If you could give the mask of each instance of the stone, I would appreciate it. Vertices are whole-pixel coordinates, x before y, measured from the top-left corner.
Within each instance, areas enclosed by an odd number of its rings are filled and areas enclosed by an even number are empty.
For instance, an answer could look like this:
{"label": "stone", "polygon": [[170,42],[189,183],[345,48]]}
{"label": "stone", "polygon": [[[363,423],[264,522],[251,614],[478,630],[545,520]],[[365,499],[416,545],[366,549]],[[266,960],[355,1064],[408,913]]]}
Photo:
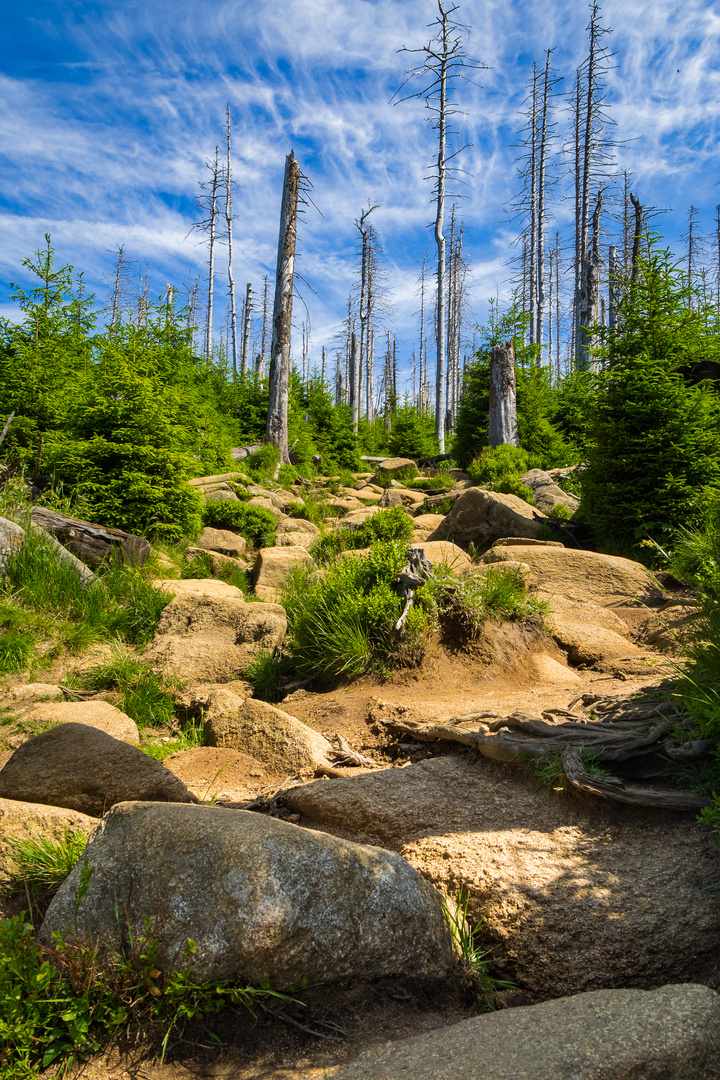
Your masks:
{"label": "stone", "polygon": [[115,804],[129,799],[174,802],[195,801],[184,785],[159,762],[139,750],[91,726],[71,722],[49,729],[20,746],[0,771],[0,797],[66,807],[97,818]]}
{"label": "stone", "polygon": [[[567,654],[569,662],[574,665],[609,665],[613,667],[621,660],[632,659],[643,655],[641,650],[628,639],[630,631],[628,625],[610,609],[588,601],[578,602],[556,593],[549,599],[551,610],[545,626],[556,642]],[[541,592],[536,594],[542,599],[546,594]]]}
{"label": "stone", "polygon": [[440,515],[434,514],[423,514],[413,518],[413,528],[416,533],[423,532],[427,535],[435,531],[438,526],[443,519]]}
{"label": "stone", "polygon": [[186,682],[207,683],[222,683],[240,677],[259,651],[272,651],[280,644],[286,634],[287,622],[285,610],[279,605],[243,601],[238,589],[235,594],[179,593],[164,609],[155,635],[144,653],[144,660],[156,670],[174,674]]}
{"label": "stone", "polygon": [[301,547],[308,550],[320,535],[320,529],[313,523],[303,519],[288,518],[277,527],[275,547],[286,546]]}
{"label": "stone", "polygon": [[189,563],[196,559],[203,559],[208,562],[213,573],[219,575],[237,570],[242,572],[247,568],[245,563],[239,559],[222,554],[216,551],[204,549],[200,547],[190,546],[183,553],[184,562]]}
{"label": "stone", "polygon": [[456,898],[460,889],[467,891],[471,923],[483,918],[482,941],[496,959],[519,961],[502,965],[502,973],[516,982],[527,1000],[540,1000],[614,986],[660,986],[667,982],[703,982],[715,986],[720,978],[720,891],[705,888],[720,880],[720,859],[709,830],[701,830],[692,815],[580,800],[558,793],[541,794],[533,780],[515,767],[453,755],[349,778],[319,780],[287,791],[283,803],[308,826],[397,850],[437,888]]}
{"label": "stone", "polygon": [[[307,980],[310,984],[385,977],[445,978],[453,968],[454,960],[439,895],[398,855],[304,829],[261,814],[202,806],[173,806],[127,802],[109,812],[94,832],[84,856],[93,872],[76,920],[106,946],[119,949],[125,930],[115,911],[141,932],[146,919],[153,920],[152,930],[169,971],[188,966],[184,954],[189,938],[196,942],[192,962],[195,978],[257,984],[266,980],[278,990]],[[47,942],[53,931],[73,932],[80,867],[75,867],[48,908],[40,936]]]}
{"label": "stone", "polygon": [[480,1015],[449,1026],[364,1051],[356,1061],[333,1072],[333,1080],[487,1080],[714,1080],[720,1075],[720,996],[708,987],[690,984],[665,986],[650,992],[639,989],[608,989]]}
{"label": "stone", "polygon": [[241,481],[247,478],[241,472],[227,472],[226,473],[218,474],[210,476],[196,477],[189,480],[188,484],[193,487],[202,487],[224,482],[229,481]]}
{"label": "stone", "polygon": [[122,711],[106,701],[99,700],[87,701],[60,701],[35,705],[24,717],[45,724],[65,724],[70,723],[87,725],[102,731],[120,741],[137,746],[140,740],[136,723]]}
{"label": "stone", "polygon": [[256,596],[272,603],[278,602],[289,577],[293,570],[300,566],[312,565],[312,560],[305,548],[299,547],[278,546],[262,548],[257,554],[252,573],[253,588]]}
{"label": "stone", "polygon": [[155,586],[172,597],[182,597],[203,596],[216,599],[227,599],[231,598],[243,600],[243,593],[239,588],[223,581],[211,578],[195,579],[190,578],[186,579],[159,579],[154,582]]}
{"label": "stone", "polygon": [[365,507],[348,512],[343,519],[344,524],[358,525],[362,524],[370,517],[377,513],[382,512],[382,507],[378,505]]}
{"label": "stone", "polygon": [[247,549],[247,541],[243,536],[229,530],[205,527],[197,541],[197,546],[205,550],[218,552],[229,557],[241,559],[245,556]]}
{"label": "stone", "polygon": [[527,538],[515,537],[506,537],[496,540],[491,546],[491,550],[498,548],[520,546],[530,546],[549,547],[564,548],[565,544],[559,541],[541,540],[535,540]]}
{"label": "stone", "polygon": [[5,571],[10,556],[21,548],[26,535],[25,530],[14,522],[0,516],[0,572]]}
{"label": "stone", "polygon": [[434,532],[430,534],[429,540],[451,540],[466,549],[471,542],[475,544],[484,544],[504,536],[519,536],[537,539],[545,517],[523,500],[513,495],[496,493],[472,486],[462,493],[456,500],[447,516],[441,520]]}
{"label": "stone", "polygon": [[[265,500],[271,504],[275,509],[282,511],[289,500],[289,493],[283,490],[277,491],[270,491],[256,485],[250,484],[246,490],[256,498],[260,498]],[[250,505],[255,505],[251,499]]]}
{"label": "stone", "polygon": [[389,458],[377,464],[376,469],[376,475],[383,480],[393,479],[406,481],[415,478],[419,473],[415,462],[411,459],[399,457]]}
{"label": "stone", "polygon": [[380,498],[377,504],[380,508],[385,509],[394,507],[403,506],[403,500],[399,491],[395,490],[386,490]]}
{"label": "stone", "polygon": [[61,701],[65,700],[63,692],[58,684],[39,683],[27,683],[2,690],[2,697],[9,702],[30,703],[41,702],[50,700]]}
{"label": "stone", "polygon": [[237,496],[234,491],[219,488],[208,492],[203,496],[207,502],[224,501],[239,501]]}
{"label": "stone", "polygon": [[243,752],[272,768],[285,770],[287,774],[312,775],[317,771],[330,769],[339,755],[326,738],[288,713],[265,702],[250,698],[244,700],[229,691],[219,689],[210,694],[204,716],[207,741],[210,746],[229,747]]}
{"label": "stone", "polygon": [[643,602],[648,605],[662,601],[662,591],[653,577],[642,564],[620,557],[545,544],[541,545],[515,545],[507,553],[503,547],[494,547],[484,555],[484,562],[498,562],[508,557],[529,564],[535,584],[545,593],[584,603],[588,601],[602,605]]}
{"label": "stone", "polygon": [[534,506],[545,514],[550,514],[555,507],[559,505],[566,507],[572,515],[578,507],[580,500],[575,496],[564,491],[560,486],[556,484],[548,473],[538,469],[531,469],[520,478],[520,482],[530,488],[533,493]]}
{"label": "stone", "polygon": [[68,829],[81,830],[89,835],[97,823],[97,819],[71,809],[39,803],[0,798],[0,843],[10,838],[61,840]]}
{"label": "stone", "polygon": [[416,546],[421,546],[424,550],[426,558],[434,565],[446,565],[457,574],[461,574],[471,569],[473,565],[471,559],[463,549],[448,541],[432,541],[426,540]]}
{"label": "stone", "polygon": [[275,504],[272,500],[264,496],[255,496],[245,503],[246,506],[253,506],[267,510],[271,513],[277,522],[284,521],[286,516],[281,508]]}

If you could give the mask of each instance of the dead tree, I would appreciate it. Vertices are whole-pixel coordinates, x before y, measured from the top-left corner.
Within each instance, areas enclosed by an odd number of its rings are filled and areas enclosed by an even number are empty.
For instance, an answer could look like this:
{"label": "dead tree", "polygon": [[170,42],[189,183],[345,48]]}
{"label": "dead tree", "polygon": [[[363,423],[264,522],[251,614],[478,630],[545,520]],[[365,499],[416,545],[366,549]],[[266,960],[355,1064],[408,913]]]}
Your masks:
{"label": "dead tree", "polygon": [[260,363],[258,367],[258,375],[261,379],[264,375],[264,369],[266,354],[267,328],[268,318],[268,298],[269,294],[268,285],[268,275],[264,275],[263,302],[263,313],[261,339],[260,359]]}
{"label": "dead tree", "polygon": [[205,163],[211,175],[209,180],[200,183],[201,193],[196,201],[197,207],[206,212],[207,216],[193,225],[191,231],[196,230],[207,234],[209,251],[208,264],[208,277],[206,317],[203,352],[208,361],[212,358],[215,261],[215,246],[217,238],[218,198],[221,177],[218,148],[216,145],[214,161]]}
{"label": "dead tree", "polygon": [[488,440],[491,447],[507,444],[518,446],[515,364],[513,341],[507,341],[504,346],[494,346],[491,353],[489,403],[489,423]]}
{"label": "dead tree", "polygon": [[[228,250],[227,272],[228,276],[230,304],[230,331],[232,354],[232,366],[234,374],[238,374],[237,321],[235,287],[233,269],[233,236],[232,223],[233,219],[232,202],[231,145],[231,119],[230,109],[228,103],[226,121],[226,140],[225,195],[225,214]],[[245,353],[243,353],[243,373],[246,369],[247,362]]]}
{"label": "dead tree", "polygon": [[114,329],[121,312],[123,301],[127,300],[130,268],[132,261],[127,258],[124,245],[118,245],[115,272],[113,276],[113,283],[111,299],[111,309],[110,330]]}
{"label": "dead tree", "polygon": [[288,432],[287,427],[294,271],[297,230],[298,205],[300,186],[300,167],[293,150],[286,158],[280,221],[275,294],[273,313],[269,382],[269,402],[266,431],[266,441],[278,447],[281,463],[289,464]]}
{"label": "dead tree", "polygon": [[357,432],[359,423],[359,378],[358,373],[360,365],[360,351],[358,339],[355,332],[351,330],[349,370],[349,374],[351,422],[354,430]]}
{"label": "dead tree", "polygon": [[[435,204],[436,210],[434,232],[437,249],[436,368],[436,435],[441,453],[445,452],[446,384],[446,332],[445,323],[446,257],[444,229],[444,220],[447,174],[456,170],[449,164],[465,147],[448,154],[448,119],[460,111],[449,96],[461,76],[467,78],[466,70],[481,68],[481,64],[467,56],[463,48],[463,39],[469,28],[450,19],[459,5],[445,7],[443,0],[438,0],[438,15],[433,24],[436,28],[436,35],[424,47],[416,49],[403,48],[399,51],[420,54],[423,58],[420,64],[409,71],[406,79],[393,99],[395,103],[413,98],[423,100],[438,134],[438,147],[436,160],[433,166]],[[403,88],[416,79],[421,83],[419,91],[401,96]]]}
{"label": "dead tree", "polygon": [[247,283],[243,314],[243,341],[241,363],[241,373],[244,378],[251,367],[250,346],[251,321],[252,313],[253,292],[251,283]]}
{"label": "dead tree", "polygon": [[634,229],[631,262],[631,284],[635,285],[637,278],[643,222],[643,208],[637,196],[631,193],[630,197],[634,210]]}

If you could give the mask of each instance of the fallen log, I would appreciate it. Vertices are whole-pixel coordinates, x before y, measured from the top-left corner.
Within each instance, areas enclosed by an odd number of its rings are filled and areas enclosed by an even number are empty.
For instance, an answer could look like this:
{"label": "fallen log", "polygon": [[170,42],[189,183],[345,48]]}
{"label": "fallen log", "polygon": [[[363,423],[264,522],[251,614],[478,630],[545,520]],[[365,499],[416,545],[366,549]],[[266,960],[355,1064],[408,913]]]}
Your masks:
{"label": "fallen log", "polygon": [[63,546],[85,564],[95,568],[113,557],[119,557],[130,566],[143,566],[151,551],[150,543],[144,538],[117,529],[106,527],[58,513],[43,507],[33,507],[31,514],[32,524],[54,536]]}

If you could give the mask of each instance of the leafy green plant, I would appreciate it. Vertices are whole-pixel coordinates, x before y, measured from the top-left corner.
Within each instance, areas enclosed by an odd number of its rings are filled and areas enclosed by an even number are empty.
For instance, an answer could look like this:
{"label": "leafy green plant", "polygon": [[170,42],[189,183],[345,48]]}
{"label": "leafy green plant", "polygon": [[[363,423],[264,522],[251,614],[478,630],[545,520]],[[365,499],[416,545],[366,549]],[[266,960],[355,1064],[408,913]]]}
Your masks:
{"label": "leafy green plant", "polygon": [[244,462],[251,476],[257,481],[272,479],[279,462],[279,452],[276,447],[270,444],[266,444],[249,455]]}
{"label": "leafy green plant", "polygon": [[452,477],[446,474],[442,474],[437,476],[425,476],[417,477],[409,482],[408,487],[411,489],[434,493],[450,491],[454,485],[454,481]]}
{"label": "leafy green plant", "polygon": [[281,487],[288,488],[297,482],[300,477],[297,470],[293,465],[284,464],[280,466],[278,473],[277,480]]}
{"label": "leafy green plant", "polygon": [[342,551],[364,549],[377,542],[386,543],[409,540],[413,532],[412,519],[399,507],[393,507],[379,512],[370,516],[356,529],[341,528],[323,536],[313,545],[312,554],[322,563],[334,558]]}
{"label": "leafy green plant", "polygon": [[171,1036],[179,1036],[191,1020],[218,1013],[230,1004],[253,1012],[255,1002],[269,999],[295,1000],[268,987],[241,986],[227,981],[202,982],[193,975],[192,960],[197,947],[189,939],[183,957],[187,966],[177,971],[166,970],[151,920],[146,922],[144,932],[136,935],[128,926],[127,945],[122,952],[100,951],[98,944],[83,940],[81,935],[66,941],[56,932],[51,946],[37,943],[32,925],[22,915],[0,921],[0,1047],[0,1080],[33,1080],[42,1069],[54,1068],[56,1078],[65,1077],[75,1064],[93,1055],[122,1031],[151,1038],[165,1056]]}
{"label": "leafy green plant", "polygon": [[442,903],[446,924],[450,932],[455,953],[464,976],[469,980],[486,1004],[489,996],[502,990],[516,989],[516,985],[510,981],[494,977],[489,970],[492,962],[490,951],[480,943],[484,919],[472,927],[468,919],[469,893],[461,888],[455,901],[443,898]]}
{"label": "leafy green plant", "polygon": [[234,531],[242,534],[255,549],[273,545],[275,540],[276,524],[275,518],[269,510],[258,506],[247,506],[233,500],[207,503],[203,510],[203,523],[212,527]]}

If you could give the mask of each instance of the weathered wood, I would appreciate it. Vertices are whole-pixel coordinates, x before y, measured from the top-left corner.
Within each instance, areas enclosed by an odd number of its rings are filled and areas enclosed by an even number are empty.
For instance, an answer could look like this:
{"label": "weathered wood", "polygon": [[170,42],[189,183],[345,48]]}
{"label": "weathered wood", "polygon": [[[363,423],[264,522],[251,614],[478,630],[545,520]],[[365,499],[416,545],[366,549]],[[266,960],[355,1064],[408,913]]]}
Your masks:
{"label": "weathered wood", "polygon": [[151,551],[150,543],[144,538],[115,529],[102,526],[55,512],[43,507],[33,507],[31,515],[33,525],[44,530],[54,537],[72,554],[89,566],[96,567],[113,556],[120,556],[124,562],[132,566],[143,566]]}
{"label": "weathered wood", "polygon": [[[419,722],[392,718],[377,720],[381,725],[393,731],[408,735],[421,742],[447,740],[474,748],[489,759],[505,763],[514,763],[529,759],[539,760],[553,753],[559,753],[568,782],[576,789],[607,800],[666,809],[697,810],[709,804],[711,799],[690,792],[638,786],[613,776],[602,776],[588,770],[583,761],[582,752],[589,753],[598,764],[625,761],[652,751],[667,752],[672,744],[663,742],[674,730],[670,722],[658,714],[658,704],[608,700],[597,703],[606,705],[608,714],[603,720],[593,720],[568,710],[550,710],[540,718],[518,713],[503,718],[488,712],[455,717],[442,721]],[[690,743],[689,755],[699,756],[705,748]]]}
{"label": "weathered wood", "polygon": [[266,430],[266,440],[279,449],[281,463],[288,464],[290,460],[289,454],[287,421],[290,366],[293,291],[299,191],[300,187],[300,166],[292,151],[286,158],[279,234],[269,379],[269,402]]}
{"label": "weathered wood", "polygon": [[509,341],[503,346],[496,346],[492,348],[490,369],[489,410],[489,423],[488,440],[491,447],[507,444],[518,446],[515,364],[513,343]]}

